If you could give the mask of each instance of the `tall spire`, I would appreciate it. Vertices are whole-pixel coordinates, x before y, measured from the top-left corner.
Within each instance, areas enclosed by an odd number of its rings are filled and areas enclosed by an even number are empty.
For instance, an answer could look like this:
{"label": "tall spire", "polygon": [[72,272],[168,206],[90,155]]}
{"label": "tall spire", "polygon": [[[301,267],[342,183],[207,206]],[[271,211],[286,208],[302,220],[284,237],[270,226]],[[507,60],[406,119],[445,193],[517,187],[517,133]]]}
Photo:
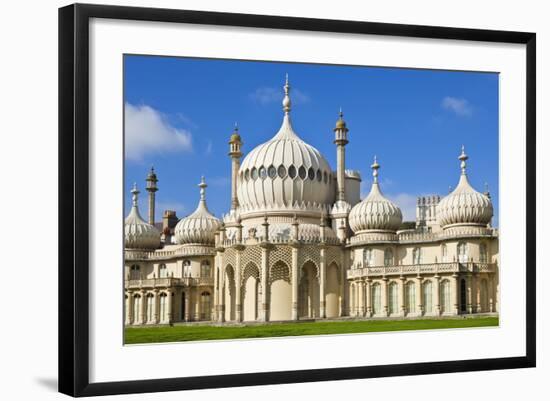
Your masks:
{"label": "tall spire", "polygon": [[466,175],[466,160],[468,160],[468,157],[466,153],[465,152],[464,145],[462,145],[461,153],[458,159],[461,161],[460,166],[462,175]]}
{"label": "tall spire", "polygon": [[289,80],[288,77],[288,72],[286,75],[286,79],[284,87],[283,86],[285,95],[282,102],[283,108],[285,115],[289,115],[291,108],[291,101],[289,96],[290,90]]}
{"label": "tall spire", "polygon": [[137,188],[137,184],[134,182],[131,192],[132,194],[132,207],[137,208],[138,204],[138,195],[140,192]]}
{"label": "tall spire", "polygon": [[206,189],[208,185],[206,184],[204,176],[201,176],[201,181],[198,185],[200,189],[200,199],[201,203],[205,203],[206,199],[206,194],[205,196]]}
{"label": "tall spire", "polygon": [[373,171],[373,184],[378,184],[378,170],[380,167],[380,166],[377,161],[377,157],[375,154],[373,165],[372,163],[371,168]]}

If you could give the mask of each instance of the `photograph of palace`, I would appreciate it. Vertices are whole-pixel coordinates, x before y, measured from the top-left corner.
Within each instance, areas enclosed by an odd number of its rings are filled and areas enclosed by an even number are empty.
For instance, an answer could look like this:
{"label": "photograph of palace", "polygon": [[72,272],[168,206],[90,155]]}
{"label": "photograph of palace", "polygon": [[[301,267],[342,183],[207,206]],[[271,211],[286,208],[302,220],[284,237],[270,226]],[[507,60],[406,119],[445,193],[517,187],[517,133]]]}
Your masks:
{"label": "photograph of palace", "polygon": [[[332,111],[332,124],[306,141],[293,121],[301,119],[299,105],[312,102],[298,90],[295,104],[293,85],[300,83],[291,75],[280,75],[279,90],[267,93],[269,106],[275,98],[279,110],[268,113],[279,120],[279,128],[261,135],[240,123],[214,139],[224,147],[211,165],[219,174],[185,161],[186,155],[167,149],[156,153],[173,164],[162,167],[144,158],[126,158],[133,172],[127,176],[124,234],[124,290],[127,342],[155,342],[155,331],[137,331],[158,329],[158,341],[216,339],[216,329],[226,338],[256,337],[237,330],[256,330],[257,336],[270,336],[269,327],[289,327],[285,335],[312,334],[330,334],[370,331],[369,327],[394,330],[390,325],[419,322],[417,329],[498,326],[499,302],[499,236],[494,189],[499,179],[491,177],[493,193],[471,182],[485,182],[488,173],[472,167],[481,165],[468,151],[474,147],[479,158],[478,143],[469,137],[456,139],[462,143],[435,150],[424,142],[415,149],[394,142],[390,149],[370,147],[367,132],[356,133],[353,128],[363,117],[356,112],[351,120],[345,108]],[[394,175],[387,179],[386,169],[414,171],[416,167],[405,160],[429,159],[434,152],[439,155],[428,173],[418,167],[416,185],[424,185],[448,170],[447,185],[429,194],[422,187],[412,201],[407,197],[407,207],[411,214],[405,220],[399,196],[386,196],[386,186],[395,193]],[[186,202],[184,215],[163,201],[163,184],[173,186]],[[449,101],[441,109],[474,123],[473,106],[461,112],[460,103]],[[126,116],[154,110],[126,102]],[[192,129],[172,129],[172,133],[179,136],[182,151]],[[147,127],[147,119],[127,124],[127,129]],[[148,333],[148,340],[128,340],[133,333]],[[498,151],[498,128],[489,134]],[[209,334],[186,337],[186,331],[201,330]],[[185,188],[177,177],[184,169],[188,184]],[[180,94],[192,103],[198,93]],[[219,215],[208,208],[213,201],[219,206]],[[498,161],[491,159],[492,167],[498,174]],[[218,188],[215,197],[210,191],[214,184]],[[377,114],[377,109],[368,109],[365,114]],[[164,128],[175,125],[163,120]],[[346,98],[334,100],[346,105]],[[216,120],[216,108],[209,115]],[[406,324],[403,329],[416,329]]]}

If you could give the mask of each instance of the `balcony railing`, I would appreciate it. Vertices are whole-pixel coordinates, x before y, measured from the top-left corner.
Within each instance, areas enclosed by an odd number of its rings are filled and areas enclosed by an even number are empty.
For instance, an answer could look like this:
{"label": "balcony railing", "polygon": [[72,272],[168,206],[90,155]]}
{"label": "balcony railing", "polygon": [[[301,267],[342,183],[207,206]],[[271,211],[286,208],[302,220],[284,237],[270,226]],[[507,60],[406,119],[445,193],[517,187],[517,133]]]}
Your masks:
{"label": "balcony railing", "polygon": [[437,263],[427,264],[405,265],[377,266],[357,268],[353,268],[347,271],[347,278],[351,279],[356,278],[374,276],[397,276],[413,274],[439,273],[460,272],[480,273],[483,272],[490,273],[496,271],[496,263],[487,263],[469,262],[465,263],[453,262],[448,263]]}
{"label": "balcony railing", "polygon": [[172,277],[168,278],[159,278],[139,279],[135,279],[125,280],[125,288],[163,288],[181,286],[185,287],[196,286],[212,286],[214,281],[212,277],[195,277],[175,278]]}

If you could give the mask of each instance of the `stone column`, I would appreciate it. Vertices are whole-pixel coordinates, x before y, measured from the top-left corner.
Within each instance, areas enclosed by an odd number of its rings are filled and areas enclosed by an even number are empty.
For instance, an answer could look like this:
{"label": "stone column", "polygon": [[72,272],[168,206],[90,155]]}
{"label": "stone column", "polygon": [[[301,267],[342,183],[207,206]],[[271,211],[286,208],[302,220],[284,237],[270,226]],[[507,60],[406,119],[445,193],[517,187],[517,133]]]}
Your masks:
{"label": "stone column", "polygon": [[372,295],[371,293],[372,289],[371,287],[372,281],[371,279],[367,279],[365,284],[366,292],[365,290],[366,306],[366,317],[372,317]]}
{"label": "stone column", "polygon": [[495,311],[495,284],[494,286],[495,277],[496,276],[492,275],[487,278],[487,295],[489,303],[489,312],[492,312],[491,313]]}
{"label": "stone column", "polygon": [[261,265],[262,275],[261,279],[262,291],[260,318],[259,320],[264,322],[269,320],[269,315],[268,317],[269,309],[269,299],[268,294],[269,290],[268,288],[269,260],[269,250],[267,246],[262,246]]}
{"label": "stone column", "polygon": [[451,294],[451,299],[453,311],[454,316],[459,314],[459,302],[458,298],[459,294],[459,277],[457,273],[454,273],[452,277]]}
{"label": "stone column", "polygon": [[200,307],[201,307],[200,303],[201,299],[201,291],[199,287],[196,287],[196,292],[195,297],[196,301],[195,306],[195,320],[198,321],[199,321],[201,317],[200,315],[201,311]]}
{"label": "stone column", "polygon": [[153,314],[153,320],[155,324],[158,324],[160,322],[159,317],[159,292],[156,288],[154,291]]}
{"label": "stone column", "polygon": [[172,317],[173,311],[173,304],[172,306],[173,301],[172,290],[170,289],[168,289],[167,294],[167,311],[168,323],[172,323],[173,319],[173,315]]}
{"label": "stone column", "polygon": [[320,301],[320,318],[326,318],[326,271],[326,248],[323,246],[321,246],[320,251],[320,270],[319,274],[320,278],[319,283],[320,289],[319,293]]}
{"label": "stone column", "polygon": [[298,289],[299,277],[298,256],[299,250],[297,244],[292,244],[292,272],[291,276],[292,284],[292,320],[298,320],[299,317],[298,312]]}
{"label": "stone column", "polygon": [[219,303],[220,305],[219,298],[220,291],[219,288],[219,261],[217,253],[214,259],[214,300],[213,298],[214,306],[214,313],[211,320],[215,321],[219,320]]}
{"label": "stone column", "polygon": [[190,306],[191,300],[190,293],[191,289],[189,287],[185,292],[185,309],[184,314],[185,312],[184,319],[185,321],[189,321],[191,320],[190,311]]}
{"label": "stone column", "polygon": [[422,284],[422,278],[421,276],[417,276],[416,281],[416,287],[417,305],[418,309],[417,313],[418,317],[423,315],[424,307],[423,303]]}
{"label": "stone column", "polygon": [[225,322],[225,273],[223,265],[220,266],[219,276],[220,280],[219,289],[219,303],[218,318],[218,322],[222,323]]}
{"label": "stone column", "polygon": [[146,320],[146,310],[147,306],[146,301],[146,291],[142,290],[141,292],[140,290],[141,300],[141,312],[140,310],[141,317],[140,322],[141,324],[145,324]]}
{"label": "stone column", "polygon": [[482,311],[481,308],[481,282],[479,274],[474,275],[475,287],[475,296],[476,302],[474,310],[474,313],[479,313]]}
{"label": "stone column", "polygon": [[405,284],[406,282],[406,278],[402,276],[400,278],[399,290],[400,300],[400,312],[401,316],[405,317],[407,315],[406,300],[406,288]]}
{"label": "stone column", "polygon": [[237,322],[242,322],[242,303],[241,296],[242,298],[241,281],[241,249],[244,248],[236,249],[236,258],[235,265],[236,263],[235,282],[235,288],[236,304],[235,302],[236,312],[235,317]]}
{"label": "stone column", "polygon": [[474,284],[471,273],[468,273],[466,282],[467,302],[467,310],[468,314],[472,314],[473,312],[473,302]]}
{"label": "stone column", "polygon": [[346,278],[345,273],[347,269],[346,259],[346,251],[344,247],[341,253],[339,276],[340,280],[339,285],[339,316],[341,317],[345,315],[345,311],[346,305],[345,306],[346,298],[345,294],[346,288]]}
{"label": "stone column", "polygon": [[126,320],[125,324],[128,325],[132,323],[132,302],[133,298],[131,292],[127,292],[126,296],[126,300],[125,309],[126,307],[125,314]]}
{"label": "stone column", "polygon": [[431,296],[435,295],[434,306],[434,310],[436,315],[439,316],[441,315],[440,294],[440,276],[437,275],[434,277],[435,281],[435,290],[433,295]]}
{"label": "stone column", "polygon": [[383,282],[381,290],[382,301],[382,305],[383,315],[385,316],[389,316],[388,299],[388,279],[387,277],[383,277]]}

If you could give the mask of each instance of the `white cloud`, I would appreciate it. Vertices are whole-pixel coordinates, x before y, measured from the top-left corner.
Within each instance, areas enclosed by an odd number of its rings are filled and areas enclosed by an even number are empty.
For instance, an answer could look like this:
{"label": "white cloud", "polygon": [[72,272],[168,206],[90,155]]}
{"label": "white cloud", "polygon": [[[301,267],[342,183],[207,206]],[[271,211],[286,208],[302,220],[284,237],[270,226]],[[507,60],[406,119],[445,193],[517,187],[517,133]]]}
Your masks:
{"label": "white cloud", "polygon": [[145,155],[155,153],[169,152],[188,151],[192,150],[192,137],[190,132],[186,130],[173,127],[160,112],[147,105],[133,105],[127,102],[125,105],[125,157],[130,160],[138,161],[143,159]]}
{"label": "white cloud", "polygon": [[417,195],[402,193],[393,195],[387,195],[387,198],[393,202],[401,209],[403,216],[403,221],[416,221],[416,211]]}
{"label": "white cloud", "polygon": [[209,140],[206,147],[205,153],[206,155],[210,155],[212,152],[213,144],[211,140]]}
{"label": "white cloud", "polygon": [[449,96],[446,96],[442,101],[441,105],[443,109],[448,110],[453,112],[459,116],[470,116],[473,111],[472,107],[466,99],[462,98],[457,98]]}
{"label": "white cloud", "polygon": [[[258,103],[264,105],[275,102],[280,102],[283,98],[283,90],[271,87],[260,87],[253,92],[249,96],[253,101]],[[302,104],[310,102],[310,97],[306,94],[297,89],[291,89],[290,95],[291,99],[294,104]]]}

